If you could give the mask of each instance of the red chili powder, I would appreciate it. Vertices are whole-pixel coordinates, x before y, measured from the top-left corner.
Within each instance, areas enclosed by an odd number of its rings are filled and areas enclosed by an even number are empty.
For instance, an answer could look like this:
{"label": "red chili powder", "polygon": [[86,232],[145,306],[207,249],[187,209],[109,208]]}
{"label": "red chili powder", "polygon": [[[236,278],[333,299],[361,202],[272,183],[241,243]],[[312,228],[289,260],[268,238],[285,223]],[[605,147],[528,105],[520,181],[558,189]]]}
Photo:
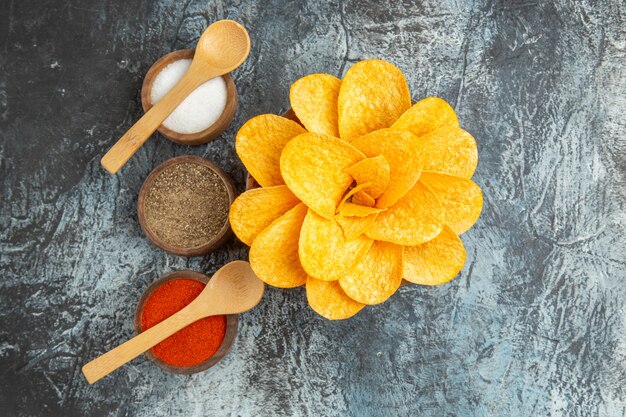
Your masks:
{"label": "red chili powder", "polygon": [[[202,319],[184,328],[152,348],[154,355],[169,365],[181,367],[187,367],[199,364],[213,356],[220,346],[224,338],[226,330],[226,317],[222,315]],[[193,279],[182,278],[169,281],[155,289],[145,303],[143,309],[141,317],[141,329],[144,331],[174,314],[186,306],[198,296],[206,285]]]}

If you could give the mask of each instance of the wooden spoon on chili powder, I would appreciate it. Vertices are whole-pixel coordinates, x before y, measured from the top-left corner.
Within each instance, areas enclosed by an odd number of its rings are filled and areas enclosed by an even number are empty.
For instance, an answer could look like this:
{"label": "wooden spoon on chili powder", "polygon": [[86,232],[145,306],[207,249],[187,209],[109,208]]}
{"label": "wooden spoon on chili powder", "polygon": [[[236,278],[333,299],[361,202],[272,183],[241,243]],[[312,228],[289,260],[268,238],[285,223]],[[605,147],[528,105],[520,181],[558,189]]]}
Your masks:
{"label": "wooden spoon on chili powder", "polygon": [[82,370],[88,382],[92,384],[138,356],[183,328],[202,318],[217,315],[239,314],[251,309],[259,303],[264,293],[264,284],[253,272],[248,262],[240,261],[234,261],[224,266],[215,273],[201,293],[189,305],[160,323],[150,328],[119,346],[84,365]]}

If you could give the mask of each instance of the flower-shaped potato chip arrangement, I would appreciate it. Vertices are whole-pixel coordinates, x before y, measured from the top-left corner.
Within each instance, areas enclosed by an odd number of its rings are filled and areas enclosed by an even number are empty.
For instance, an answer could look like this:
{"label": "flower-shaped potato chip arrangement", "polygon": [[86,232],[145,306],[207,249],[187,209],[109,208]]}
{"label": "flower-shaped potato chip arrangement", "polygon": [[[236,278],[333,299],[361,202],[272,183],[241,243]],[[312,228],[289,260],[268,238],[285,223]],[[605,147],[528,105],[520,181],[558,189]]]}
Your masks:
{"label": "flower-shaped potato chip arrangement", "polygon": [[250,247],[250,264],[260,279],[273,286],[287,288],[306,285],[307,300],[312,309],[327,319],[343,319],[353,316],[365,306],[385,302],[400,286],[403,279],[414,284],[436,285],[451,281],[465,264],[466,253],[459,236],[475,223],[481,212],[483,200],[480,188],[470,180],[477,165],[477,150],[474,138],[460,127],[455,111],[442,99],[430,97],[411,105],[411,96],[402,71],[382,59],[358,62],[348,70],[343,80],[327,74],[315,74],[303,77],[293,84],[290,91],[291,106],[301,124],[286,118],[269,114],[256,116],[243,125],[236,137],[236,151],[250,174],[261,186],[241,194],[231,207],[230,221],[235,234]]}

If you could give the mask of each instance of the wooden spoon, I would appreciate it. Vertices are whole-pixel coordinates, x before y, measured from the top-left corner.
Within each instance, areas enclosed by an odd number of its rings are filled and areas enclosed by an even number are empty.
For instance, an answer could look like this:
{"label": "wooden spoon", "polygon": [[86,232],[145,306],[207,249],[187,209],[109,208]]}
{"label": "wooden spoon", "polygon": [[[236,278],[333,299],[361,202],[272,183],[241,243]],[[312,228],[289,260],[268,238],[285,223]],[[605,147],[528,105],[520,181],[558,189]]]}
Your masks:
{"label": "wooden spoon", "polygon": [[243,26],[233,20],[220,20],[210,25],[204,32],[198,42],[190,68],[180,81],[138,121],[132,126],[104,156],[101,160],[102,166],[112,174],[116,173],[130,158],[171,113],[189,94],[206,81],[233,71],[245,61],[250,51],[250,41],[248,33]]}
{"label": "wooden spoon", "polygon": [[241,261],[234,261],[224,266],[214,274],[202,292],[187,306],[165,320],[143,332],[119,346],[95,359],[83,366],[82,370],[88,382],[92,384],[138,356],[183,328],[202,318],[217,315],[238,314],[249,310],[256,306],[260,301],[264,292],[264,283],[256,276],[247,262]]}

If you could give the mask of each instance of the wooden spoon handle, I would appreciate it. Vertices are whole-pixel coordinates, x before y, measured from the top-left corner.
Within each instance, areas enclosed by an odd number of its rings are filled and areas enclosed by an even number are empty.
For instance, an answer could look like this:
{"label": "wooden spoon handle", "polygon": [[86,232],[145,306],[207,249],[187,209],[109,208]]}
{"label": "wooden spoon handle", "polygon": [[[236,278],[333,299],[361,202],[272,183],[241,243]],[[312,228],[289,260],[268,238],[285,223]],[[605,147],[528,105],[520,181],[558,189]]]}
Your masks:
{"label": "wooden spoon handle", "polygon": [[188,95],[204,82],[214,77],[209,71],[202,72],[190,69],[183,78],[159,101],[133,125],[101,159],[101,164],[110,174],[115,174],[132,156],[162,123]]}
{"label": "wooden spoon handle", "polygon": [[92,384],[138,356],[183,328],[205,316],[198,303],[192,303],[167,319],[152,327],[83,366],[82,371],[89,383]]}

